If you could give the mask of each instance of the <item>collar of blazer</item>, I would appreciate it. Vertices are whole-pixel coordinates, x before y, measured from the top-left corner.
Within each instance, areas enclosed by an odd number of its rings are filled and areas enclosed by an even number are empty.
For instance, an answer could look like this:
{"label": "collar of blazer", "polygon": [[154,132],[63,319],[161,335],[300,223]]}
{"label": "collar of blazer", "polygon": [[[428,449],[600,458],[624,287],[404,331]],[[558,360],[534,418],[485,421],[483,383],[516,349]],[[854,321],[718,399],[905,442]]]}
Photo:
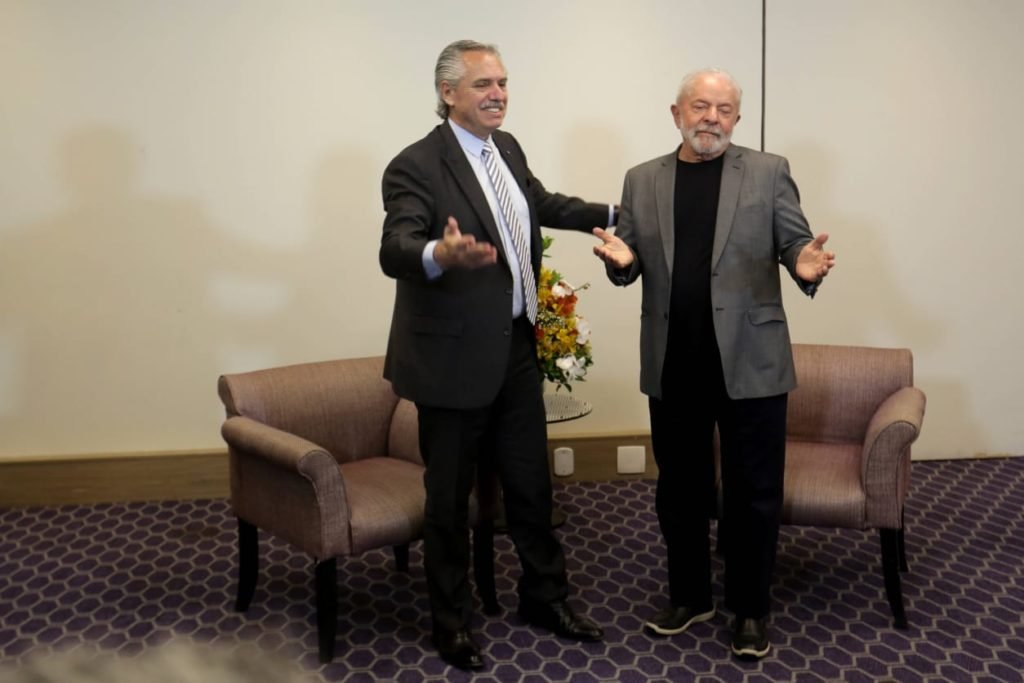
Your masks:
{"label": "collar of blazer", "polygon": [[[731,230],[737,204],[744,171],[743,155],[746,148],[731,144],[724,152],[723,167],[712,254],[712,270],[716,266],[723,252]],[[673,152],[663,157],[655,179],[655,192],[659,229],[668,271],[671,275],[674,262],[674,243],[675,239],[674,216],[674,196],[676,164],[679,148],[677,147]]]}

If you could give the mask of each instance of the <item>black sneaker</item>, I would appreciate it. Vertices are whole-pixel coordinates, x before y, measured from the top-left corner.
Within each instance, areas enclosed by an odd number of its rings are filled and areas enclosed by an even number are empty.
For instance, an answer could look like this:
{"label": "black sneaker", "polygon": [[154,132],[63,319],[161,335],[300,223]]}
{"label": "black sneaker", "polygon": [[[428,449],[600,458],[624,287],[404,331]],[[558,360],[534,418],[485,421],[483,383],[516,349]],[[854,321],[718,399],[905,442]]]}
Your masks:
{"label": "black sneaker", "polygon": [[675,635],[683,632],[693,624],[710,620],[716,614],[713,606],[706,611],[696,613],[688,607],[669,607],[660,611],[644,623],[645,627],[656,634],[663,635]]}
{"label": "black sneaker", "polygon": [[747,660],[755,660],[764,657],[770,650],[770,644],[764,619],[743,618],[737,617],[735,621],[732,645],[732,651],[737,657]]}

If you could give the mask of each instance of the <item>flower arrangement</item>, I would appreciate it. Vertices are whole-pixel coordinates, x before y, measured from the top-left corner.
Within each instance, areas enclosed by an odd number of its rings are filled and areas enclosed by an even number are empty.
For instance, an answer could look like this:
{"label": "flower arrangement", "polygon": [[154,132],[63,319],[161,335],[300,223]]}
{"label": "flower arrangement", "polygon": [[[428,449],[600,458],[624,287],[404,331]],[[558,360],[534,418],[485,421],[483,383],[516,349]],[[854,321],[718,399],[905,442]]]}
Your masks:
{"label": "flower arrangement", "polygon": [[[575,312],[578,291],[588,288],[589,283],[575,288],[563,280],[561,274],[542,265],[538,286],[538,312],[535,328],[538,358],[544,377],[556,385],[556,391],[563,387],[568,391],[572,391],[571,382],[583,381],[588,367],[593,364],[590,340],[591,330],[586,320]],[[547,257],[547,250],[553,241],[552,237],[543,237],[543,255]]]}

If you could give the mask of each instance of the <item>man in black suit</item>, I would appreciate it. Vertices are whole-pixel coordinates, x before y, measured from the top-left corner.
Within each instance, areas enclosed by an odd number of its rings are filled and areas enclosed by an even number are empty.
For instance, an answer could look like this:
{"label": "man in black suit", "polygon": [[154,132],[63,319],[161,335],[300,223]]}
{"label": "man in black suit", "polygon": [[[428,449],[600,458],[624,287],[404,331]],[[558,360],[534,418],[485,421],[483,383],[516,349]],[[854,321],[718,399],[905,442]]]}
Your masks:
{"label": "man in black suit", "polygon": [[425,567],[433,621],[433,640],[444,660],[461,669],[482,668],[480,648],[468,630],[473,605],[468,582],[469,553],[468,504],[478,458],[491,456],[502,487],[509,532],[523,567],[518,589],[520,617],[568,639],[600,641],[603,630],[570,609],[564,554],[549,524],[552,506],[541,377],[535,350],[536,275],[540,272],[541,225],[589,232],[593,227],[614,224],[614,208],[547,191],[531,172],[516,138],[500,131],[508,102],[507,75],[495,46],[460,40],[441,51],[435,71],[439,116],[446,121],[399,154],[384,171],[382,188],[386,213],[379,259],[384,273],[398,281],[384,373],[397,393],[418,405],[420,447],[426,466]]}

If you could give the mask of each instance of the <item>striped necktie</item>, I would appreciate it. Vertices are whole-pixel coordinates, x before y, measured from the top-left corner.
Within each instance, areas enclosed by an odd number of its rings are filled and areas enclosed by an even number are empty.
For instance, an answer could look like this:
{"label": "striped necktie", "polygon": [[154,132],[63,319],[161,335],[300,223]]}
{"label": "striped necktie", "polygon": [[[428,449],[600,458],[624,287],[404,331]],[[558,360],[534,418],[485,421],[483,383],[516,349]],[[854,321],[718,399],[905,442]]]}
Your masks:
{"label": "striped necktie", "polygon": [[532,267],[528,239],[522,227],[513,205],[510,193],[496,162],[494,150],[489,142],[485,142],[481,152],[481,156],[495,192],[503,216],[508,227],[513,245],[517,255],[524,294],[526,313],[531,324],[536,322],[538,306],[536,281]]}

